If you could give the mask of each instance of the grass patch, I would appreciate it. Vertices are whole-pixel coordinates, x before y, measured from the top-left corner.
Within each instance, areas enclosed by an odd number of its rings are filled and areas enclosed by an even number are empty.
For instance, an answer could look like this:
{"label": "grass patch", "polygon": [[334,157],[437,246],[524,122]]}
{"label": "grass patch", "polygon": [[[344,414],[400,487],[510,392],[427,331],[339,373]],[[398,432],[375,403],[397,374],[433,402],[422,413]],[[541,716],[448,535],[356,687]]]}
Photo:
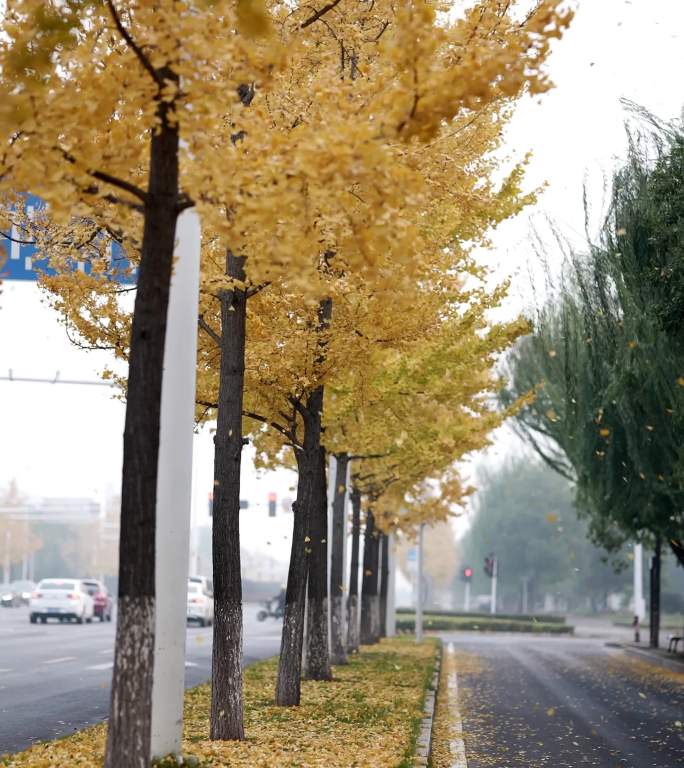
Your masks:
{"label": "grass patch", "polygon": [[[207,768],[366,768],[406,768],[414,751],[425,693],[433,675],[437,640],[430,639],[418,646],[410,638],[395,638],[370,647],[363,647],[361,653],[352,657],[349,664],[334,668],[334,680],[328,683],[304,681],[302,685],[302,703],[300,707],[282,708],[273,705],[277,660],[270,660],[253,665],[245,670],[245,724],[247,737],[244,742],[215,742],[208,739],[210,700],[210,685],[203,685],[186,691],[185,708],[184,754],[193,757],[192,764]],[[65,738],[37,745],[24,752],[0,758],[0,765],[12,768],[101,768],[107,727],[103,723]]]}
{"label": "grass patch", "polygon": [[[439,615],[430,613],[424,616],[423,623],[425,631],[491,631],[562,634],[574,634],[574,627],[562,623],[550,623],[536,620],[530,621],[513,620],[505,618],[486,616],[480,616],[473,618],[459,616]],[[408,615],[403,615],[397,618],[396,626],[398,631],[411,632],[415,631],[415,617]]]}

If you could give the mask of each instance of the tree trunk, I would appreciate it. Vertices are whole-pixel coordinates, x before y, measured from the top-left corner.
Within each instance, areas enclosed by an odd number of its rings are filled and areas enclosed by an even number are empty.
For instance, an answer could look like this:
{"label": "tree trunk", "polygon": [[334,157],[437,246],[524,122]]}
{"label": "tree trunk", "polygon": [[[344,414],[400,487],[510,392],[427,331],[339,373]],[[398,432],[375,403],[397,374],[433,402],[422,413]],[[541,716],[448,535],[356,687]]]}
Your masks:
{"label": "tree trunk", "polygon": [[[243,634],[239,516],[240,506],[240,473],[243,442],[242,433],[242,417],[244,384],[247,294],[243,288],[222,291],[220,296],[222,328],[219,391],[217,425],[214,441],[215,447],[213,520],[213,574],[215,609],[212,657],[212,692],[210,733],[211,739],[243,739],[242,646]],[[228,250],[226,260],[226,276],[245,282],[244,257],[235,256]]]}
{"label": "tree trunk", "polygon": [[381,560],[380,575],[379,621],[379,637],[387,637],[387,610],[389,577],[389,536],[383,533],[380,537],[380,556]]}
{"label": "tree trunk", "polygon": [[[285,604],[275,700],[276,706],[299,706],[307,577],[309,569],[310,545],[310,525],[311,511],[318,505],[324,480],[320,476],[325,458],[321,456],[320,439],[320,409],[310,411],[307,407],[304,419],[304,447],[295,451],[298,468],[297,498],[293,505],[293,532]],[[312,405],[312,397],[307,404]]]}
{"label": "tree trunk", "polygon": [[651,561],[650,578],[650,646],[654,648],[659,648],[660,616],[661,569],[661,537],[657,534],[654,553]]}
{"label": "tree trunk", "polygon": [[347,664],[344,625],[344,541],[346,533],[346,524],[345,507],[347,471],[349,460],[347,453],[336,454],[336,471],[332,513],[331,572],[330,578],[331,608],[331,664]]}
{"label": "tree trunk", "polygon": [[371,629],[372,643],[377,643],[380,638],[380,598],[379,594],[380,578],[380,549],[381,535],[380,531],[376,528],[373,538],[372,554],[373,558],[372,565],[372,574],[370,577],[372,590],[370,603],[371,621]]}
{"label": "tree trunk", "polygon": [[[328,519],[327,508],[326,460],[325,450],[320,446],[320,413],[322,413],[323,387],[320,387],[320,396],[317,389],[312,396],[308,411],[318,414],[316,439],[318,460],[317,487],[318,491],[310,512],[310,554],[308,562],[307,603],[306,661],[305,678],[313,680],[332,680],[328,638],[328,607],[327,526]],[[319,402],[321,407],[317,411],[313,410]]]}
{"label": "tree trunk", "polygon": [[[161,122],[151,138],[147,199],[145,204],[141,254],[130,340],[127,398],[123,445],[117,627],[105,764],[106,768],[143,768],[150,763],[151,707],[154,653],[156,501],[162,380],[166,324],[178,209],[179,160],[178,155],[179,138],[177,124],[170,120],[172,105],[162,101],[157,111]],[[166,80],[175,80],[173,73],[161,71]]]}
{"label": "tree trunk", "polygon": [[377,642],[377,558],[376,554],[377,546],[377,537],[374,524],[374,518],[372,512],[368,510],[364,539],[364,547],[361,604],[360,639],[361,644],[372,644]]}
{"label": "tree trunk", "polygon": [[[311,552],[309,562],[307,601],[307,622],[306,677],[313,680],[332,680],[328,634],[328,564],[327,557],[328,515],[325,450],[321,445],[323,407],[324,403],[324,389],[322,385],[311,393],[307,406],[313,443],[319,453],[319,494],[311,511],[310,522]],[[318,355],[315,363],[319,366],[325,361],[325,349],[327,345],[327,337],[325,333],[328,329],[332,314],[332,300],[327,298],[320,301],[318,309]]]}
{"label": "tree trunk", "polygon": [[357,653],[359,648],[359,618],[358,595],[358,583],[360,536],[361,495],[358,489],[353,486],[350,494],[352,505],[352,532],[349,585],[347,607],[347,652],[352,653]]}

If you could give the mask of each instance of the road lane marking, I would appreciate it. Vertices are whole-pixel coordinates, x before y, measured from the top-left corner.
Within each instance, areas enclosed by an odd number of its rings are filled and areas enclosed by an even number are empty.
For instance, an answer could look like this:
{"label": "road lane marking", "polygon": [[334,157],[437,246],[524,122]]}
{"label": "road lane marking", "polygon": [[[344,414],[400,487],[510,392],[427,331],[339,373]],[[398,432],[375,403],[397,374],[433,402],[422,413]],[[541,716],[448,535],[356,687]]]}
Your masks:
{"label": "road lane marking", "polygon": [[75,657],[61,657],[59,658],[51,659],[40,662],[43,664],[55,664],[70,661],[74,661],[78,659]]}
{"label": "road lane marking", "polygon": [[88,670],[105,670],[113,668],[113,662],[107,662],[102,664],[92,665],[85,668]]}
{"label": "road lane marking", "polygon": [[113,654],[113,649],[105,649],[107,650],[102,650],[97,653],[100,655],[109,655]]}
{"label": "road lane marking", "polygon": [[11,668],[0,668],[0,673],[9,673],[13,671],[13,669]]}
{"label": "road lane marking", "polygon": [[455,664],[453,657],[455,650],[453,642],[449,642],[448,652],[451,657],[451,665],[452,669],[448,676],[448,695],[450,719],[451,728],[454,738],[450,739],[450,752],[454,761],[451,768],[467,768],[467,763],[462,721],[458,703],[458,676],[455,670]]}
{"label": "road lane marking", "polygon": [[185,667],[198,667],[199,665],[198,663],[186,661],[185,663]]}

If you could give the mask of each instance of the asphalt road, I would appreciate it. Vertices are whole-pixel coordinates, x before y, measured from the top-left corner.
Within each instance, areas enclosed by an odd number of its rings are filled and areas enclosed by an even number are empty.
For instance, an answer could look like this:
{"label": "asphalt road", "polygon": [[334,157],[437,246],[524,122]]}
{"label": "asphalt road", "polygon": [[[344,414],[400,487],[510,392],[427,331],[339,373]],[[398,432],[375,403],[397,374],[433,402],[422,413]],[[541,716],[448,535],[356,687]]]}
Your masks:
{"label": "asphalt road", "polygon": [[469,768],[577,768],[581,766],[596,766],[602,768],[671,768],[684,765],[684,676],[637,661],[606,645],[603,639],[560,638],[511,635],[478,635],[456,633],[443,638],[454,643],[460,667],[460,699]]}
{"label": "asphalt road", "polygon": [[[0,754],[18,751],[37,741],[63,736],[104,719],[108,713],[114,641],[114,623],[72,624],[54,623],[30,625],[27,608],[1,608],[0,613]],[[246,605],[245,610],[245,664],[279,653],[281,622],[270,619],[262,623],[256,621],[257,605]],[[189,627],[187,633],[186,686],[197,685],[210,677],[212,628]]]}

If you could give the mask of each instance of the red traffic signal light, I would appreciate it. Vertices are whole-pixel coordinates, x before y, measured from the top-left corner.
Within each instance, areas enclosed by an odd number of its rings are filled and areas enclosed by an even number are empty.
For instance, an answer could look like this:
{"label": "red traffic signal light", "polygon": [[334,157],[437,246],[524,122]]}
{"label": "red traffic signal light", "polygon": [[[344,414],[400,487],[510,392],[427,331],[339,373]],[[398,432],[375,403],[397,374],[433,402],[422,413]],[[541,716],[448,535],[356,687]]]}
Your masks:
{"label": "red traffic signal light", "polygon": [[471,582],[473,575],[473,569],[468,566],[463,568],[461,574],[461,580],[465,582]]}
{"label": "red traffic signal light", "polygon": [[277,494],[274,492],[268,492],[268,513],[269,517],[276,517],[276,510]]}

